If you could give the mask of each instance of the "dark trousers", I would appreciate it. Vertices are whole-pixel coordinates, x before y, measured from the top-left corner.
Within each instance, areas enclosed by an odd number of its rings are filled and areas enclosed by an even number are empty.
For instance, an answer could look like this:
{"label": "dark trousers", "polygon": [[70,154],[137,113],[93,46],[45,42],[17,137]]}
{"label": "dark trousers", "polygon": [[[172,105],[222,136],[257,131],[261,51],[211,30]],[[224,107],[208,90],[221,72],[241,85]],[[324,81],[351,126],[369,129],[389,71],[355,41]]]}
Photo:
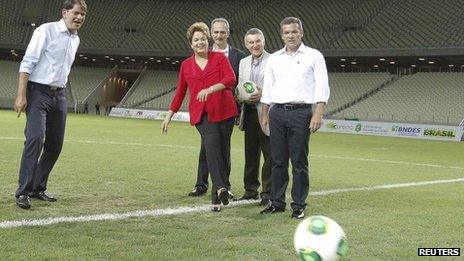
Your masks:
{"label": "dark trousers", "polygon": [[206,157],[207,168],[211,174],[212,183],[213,185],[211,190],[212,200],[212,204],[219,204],[220,202],[217,195],[217,190],[221,188],[228,188],[228,179],[227,172],[230,167],[230,142],[234,124],[234,118],[227,119],[220,122],[216,122],[212,123],[208,122],[207,116],[206,114],[202,116],[201,122],[195,125],[201,136],[201,139],[204,146]]}
{"label": "dark trousers", "polygon": [[[199,156],[197,175],[197,180],[195,186],[196,187],[201,187],[205,189],[209,188],[208,187],[208,177],[209,172],[205,147],[203,139],[201,141],[201,146]],[[229,139],[226,150],[226,156],[225,154],[226,160],[225,164],[226,174],[226,180],[227,188],[229,189],[231,188],[230,179],[231,168],[230,151],[230,139]],[[231,131],[232,134],[233,129],[233,125]]]}
{"label": "dark trousers", "polygon": [[206,159],[206,155],[205,148],[203,140],[201,140],[201,146],[199,156],[198,165],[197,176],[197,180],[195,186],[198,187],[202,187],[206,189],[208,188],[208,178],[209,174],[208,167]]}
{"label": "dark trousers", "polygon": [[27,103],[26,112],[27,120],[24,133],[26,139],[24,145],[19,174],[19,186],[16,192],[16,197],[23,195],[28,195],[47,190],[47,182],[51,171],[60,154],[63,144],[67,110],[67,102],[64,89],[51,90],[50,86],[29,82],[27,88]]}
{"label": "dark trousers", "polygon": [[312,115],[311,107],[289,109],[285,109],[276,105],[271,107],[269,114],[270,120],[270,134],[271,154],[273,166],[272,167],[272,186],[271,201],[276,207],[285,208],[285,194],[289,179],[288,170],[290,158],[292,165],[293,184],[291,192],[292,200],[291,205],[292,209],[305,208],[306,204],[305,201],[308,195],[309,187],[308,154],[309,156],[309,141],[310,135],[309,126]]}
{"label": "dark trousers", "polygon": [[258,195],[258,189],[260,185],[259,178],[260,160],[261,152],[263,155],[264,161],[261,171],[262,190],[259,196],[263,199],[270,199],[271,187],[271,158],[269,157],[270,151],[270,138],[264,134],[260,126],[256,108],[251,108],[245,105],[244,120],[245,144],[245,157],[244,182],[245,194],[251,196]]}

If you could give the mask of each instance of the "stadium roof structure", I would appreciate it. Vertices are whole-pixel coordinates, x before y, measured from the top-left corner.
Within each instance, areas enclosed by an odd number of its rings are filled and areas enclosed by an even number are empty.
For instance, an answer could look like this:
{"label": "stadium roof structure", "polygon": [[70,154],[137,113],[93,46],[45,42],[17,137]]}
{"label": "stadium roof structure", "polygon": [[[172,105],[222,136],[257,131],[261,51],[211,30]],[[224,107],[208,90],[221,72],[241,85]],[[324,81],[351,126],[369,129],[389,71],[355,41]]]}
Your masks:
{"label": "stadium roof structure", "polygon": [[[348,70],[386,70],[412,68],[434,71],[464,71],[464,55],[449,55],[443,56],[417,55],[413,55],[407,56],[326,56],[327,67],[331,70]],[[115,65],[125,65],[126,67],[141,68],[145,66],[150,69],[165,70],[178,70],[180,63],[189,55],[165,55],[161,56],[141,55],[126,55],[124,54],[114,55],[104,53],[100,54],[80,52],[77,56],[75,63],[76,65],[96,67],[111,67]],[[0,60],[20,61],[24,54],[24,50],[8,49],[0,49]]]}

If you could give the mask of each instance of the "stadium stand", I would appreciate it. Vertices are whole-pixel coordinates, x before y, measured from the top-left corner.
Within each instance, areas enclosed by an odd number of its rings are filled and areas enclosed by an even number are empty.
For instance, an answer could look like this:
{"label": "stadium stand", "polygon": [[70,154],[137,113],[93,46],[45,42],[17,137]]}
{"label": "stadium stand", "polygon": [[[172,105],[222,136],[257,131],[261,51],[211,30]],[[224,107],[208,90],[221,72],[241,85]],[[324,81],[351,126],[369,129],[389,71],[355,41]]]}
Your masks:
{"label": "stadium stand", "polygon": [[329,73],[329,83],[331,91],[331,98],[326,109],[327,113],[328,112],[332,111],[359,98],[373,90],[382,84],[390,80],[393,77],[387,73]]}
{"label": "stadium stand", "polygon": [[[87,17],[86,26],[79,32],[82,40],[81,48],[94,49],[164,51],[184,50],[190,51],[185,39],[185,30],[194,21],[210,22],[212,18],[222,16],[230,20],[232,32],[231,43],[243,49],[242,37],[248,28],[261,27],[268,38],[268,49],[272,51],[279,49],[282,45],[277,24],[282,18],[291,14],[302,18],[305,30],[304,40],[315,48],[324,50],[337,49],[371,49],[427,47],[462,46],[464,40],[462,15],[464,11],[455,7],[464,5],[464,0],[423,0],[419,6],[416,0],[373,0],[369,1],[349,0],[342,1],[336,0],[316,1],[289,0],[284,3],[275,0],[257,1],[188,1],[110,0],[87,0],[92,14]],[[46,21],[51,21],[59,18],[58,8],[62,2],[58,0],[23,0],[15,1],[11,8],[11,1],[2,1],[0,11],[0,43],[27,43],[34,29],[26,24],[34,21],[38,25]]]}
{"label": "stadium stand", "polygon": [[[380,85],[390,80],[392,76],[387,73],[329,73],[329,81],[331,88],[331,101],[328,105],[327,111],[330,111],[340,107],[362,96],[376,88]],[[175,87],[177,74],[173,73],[172,77],[161,89],[158,85],[162,76],[162,72],[152,72],[145,76],[140,84],[135,91],[123,106],[126,107],[130,107],[134,105],[137,107],[157,109],[167,109],[175,91],[171,88]],[[161,93],[168,91],[171,90],[169,93],[165,94],[141,104],[137,103],[145,98],[156,97]],[[152,85],[157,85],[154,89]],[[182,109],[187,109],[184,105]]]}
{"label": "stadium stand", "polygon": [[[284,17],[290,15],[302,18],[305,32],[303,42],[328,54],[342,50],[354,57],[360,51],[382,50],[413,53],[417,51],[425,53],[434,48],[464,48],[464,9],[458,7],[464,6],[464,0],[366,0],[289,0],[285,2],[274,0],[248,1],[162,0],[87,0],[90,10],[85,26],[78,32],[81,39],[80,52],[98,54],[102,57],[108,54],[133,54],[144,56],[159,54],[156,59],[171,62],[170,57],[180,60],[192,52],[185,38],[185,32],[188,26],[196,21],[210,22],[214,17],[226,17],[231,25],[231,44],[244,50],[243,36],[250,27],[259,27],[265,32],[267,49],[271,52],[282,47],[278,23]],[[326,111],[338,118],[355,118],[370,120],[420,122],[458,124],[463,118],[463,89],[458,84],[464,80],[460,63],[455,63],[462,73],[434,73],[411,69],[408,73],[419,72],[392,80],[394,76],[387,73],[329,73],[332,97]],[[0,48],[24,49],[30,38],[35,27],[45,22],[59,19],[62,0],[0,0]],[[172,71],[150,71],[145,71],[121,103],[125,107],[167,109],[174,92],[177,73]],[[89,94],[95,96],[89,101],[94,104],[100,97],[95,89],[112,70],[75,66],[70,76],[70,93],[73,103],[83,102]],[[8,62],[0,61],[0,98],[9,102],[16,96],[18,62]],[[424,61],[422,69],[430,70]],[[172,61],[173,66],[178,66],[178,62]],[[185,101],[182,110],[186,110]],[[398,67],[397,72],[404,70]]]}
{"label": "stadium stand", "polygon": [[[163,110],[167,110],[175,94],[175,91],[171,91],[155,99],[153,99],[144,103],[140,105],[136,106],[137,108],[148,109]],[[187,112],[188,110],[188,102],[189,96],[187,91],[183,103],[179,111]]]}
{"label": "stadium stand", "polygon": [[464,106],[464,89],[462,84],[464,81],[464,73],[415,73],[417,74],[404,76],[386,88],[372,96],[334,115],[335,118],[357,118],[361,120],[389,121],[400,122],[414,122],[458,125],[463,118]]}
{"label": "stadium stand", "polygon": [[0,91],[0,97],[8,98],[12,98],[16,97],[17,92],[18,88],[18,75],[19,63],[17,62],[4,61],[0,61],[0,80],[1,84]]}
{"label": "stadium stand", "polygon": [[[424,47],[444,47],[450,36],[451,28],[455,27],[456,23],[463,23],[456,19],[463,12],[453,4],[462,4],[462,0],[446,1],[430,0],[424,1],[419,6],[415,0],[402,0],[382,1],[378,0],[376,1],[364,1],[361,7],[369,5],[368,11],[363,14],[356,12],[349,18],[352,23],[348,22],[341,30],[345,30],[337,41],[330,47],[335,48],[352,49],[367,48],[399,48]],[[377,6],[372,4],[377,2]],[[363,10],[358,7],[358,11]],[[381,11],[376,13],[376,9]],[[372,14],[377,14],[374,16],[369,16]]]}
{"label": "stadium stand", "polygon": [[106,79],[106,77],[111,71],[111,69],[97,68],[84,67],[78,66],[74,66],[69,76],[69,82],[71,86],[71,90],[74,97],[78,103],[82,103],[87,96],[91,94],[94,89],[99,86],[102,81]]}
{"label": "stadium stand", "polygon": [[[136,106],[142,102],[148,99],[153,99],[162,96],[168,92],[172,91],[175,87],[177,82],[177,72],[171,71],[146,71],[143,76],[142,75],[138,85],[133,87],[135,89],[122,106],[127,107]],[[168,108],[165,105],[164,108]]]}

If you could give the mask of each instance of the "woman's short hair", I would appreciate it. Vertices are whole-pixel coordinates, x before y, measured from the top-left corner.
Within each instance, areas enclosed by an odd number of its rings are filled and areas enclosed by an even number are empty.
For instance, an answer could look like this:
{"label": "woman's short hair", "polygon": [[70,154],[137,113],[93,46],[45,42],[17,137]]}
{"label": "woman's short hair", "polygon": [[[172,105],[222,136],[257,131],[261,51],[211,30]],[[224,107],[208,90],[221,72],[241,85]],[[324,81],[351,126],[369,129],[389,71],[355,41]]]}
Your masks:
{"label": "woman's short hair", "polygon": [[191,43],[194,33],[198,31],[204,33],[209,40],[210,36],[210,35],[208,26],[203,22],[196,22],[190,26],[187,31],[186,36],[189,42],[190,43]]}

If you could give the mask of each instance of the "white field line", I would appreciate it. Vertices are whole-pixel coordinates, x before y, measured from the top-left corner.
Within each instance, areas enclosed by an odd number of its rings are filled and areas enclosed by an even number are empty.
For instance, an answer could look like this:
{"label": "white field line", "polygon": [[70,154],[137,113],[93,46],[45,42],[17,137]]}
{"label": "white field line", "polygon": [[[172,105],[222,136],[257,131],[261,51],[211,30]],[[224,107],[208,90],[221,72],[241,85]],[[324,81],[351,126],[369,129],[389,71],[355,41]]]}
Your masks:
{"label": "white field line", "polygon": [[[210,205],[200,205],[202,206],[172,208],[153,210],[142,210],[119,213],[111,213],[91,215],[56,217],[30,220],[8,221],[0,222],[0,229],[6,229],[22,227],[41,226],[46,226],[63,223],[72,223],[98,221],[109,221],[122,220],[132,218],[154,217],[169,216],[173,216],[191,213],[206,212],[210,210]],[[371,191],[409,187],[413,187],[429,185],[451,183],[464,182],[464,178],[457,178],[459,179],[438,180],[418,182],[391,184],[355,188],[351,188],[327,190],[310,192],[310,196],[319,196],[342,193],[365,191]],[[243,201],[231,202],[229,206],[231,207],[252,204],[256,204],[259,200],[252,200],[248,201]]]}
{"label": "white field line", "polygon": [[[312,154],[311,157],[326,158],[332,159],[349,160],[361,161],[382,163],[402,165],[417,166],[439,168],[445,169],[449,169],[464,170],[464,167],[456,166],[449,166],[434,164],[420,163],[414,162],[398,161],[377,159],[363,158],[350,157],[327,155],[317,155]],[[110,145],[133,146],[156,147],[188,149],[199,151],[199,147],[191,146],[174,145],[166,144],[135,143],[124,142],[108,141],[77,140],[65,140],[65,142],[76,143],[98,144],[103,145]],[[10,137],[1,137],[0,135],[0,140],[24,140],[24,138]],[[239,152],[243,152],[243,149],[232,149],[232,151]]]}

